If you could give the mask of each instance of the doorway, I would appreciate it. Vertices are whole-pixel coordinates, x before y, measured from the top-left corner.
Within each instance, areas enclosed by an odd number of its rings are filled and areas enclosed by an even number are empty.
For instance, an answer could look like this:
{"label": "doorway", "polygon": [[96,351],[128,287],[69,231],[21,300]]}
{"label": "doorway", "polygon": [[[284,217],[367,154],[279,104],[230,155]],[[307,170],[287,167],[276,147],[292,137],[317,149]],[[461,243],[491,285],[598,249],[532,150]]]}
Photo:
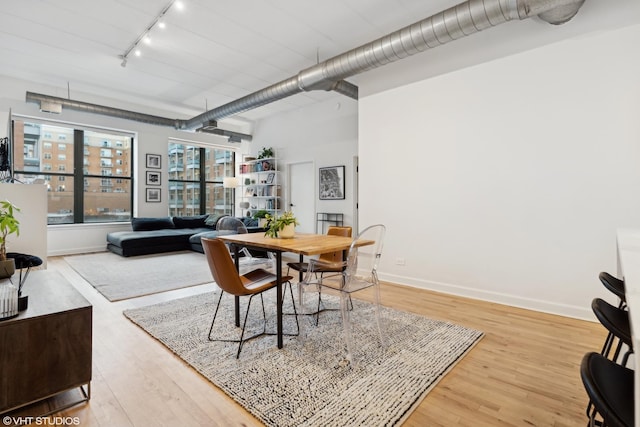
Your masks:
{"label": "doorway", "polygon": [[292,163],[288,165],[288,201],[289,205],[287,209],[292,211],[300,223],[295,230],[302,233],[314,233],[315,229],[315,191],[316,185],[315,181],[314,164],[311,160],[306,162]]}

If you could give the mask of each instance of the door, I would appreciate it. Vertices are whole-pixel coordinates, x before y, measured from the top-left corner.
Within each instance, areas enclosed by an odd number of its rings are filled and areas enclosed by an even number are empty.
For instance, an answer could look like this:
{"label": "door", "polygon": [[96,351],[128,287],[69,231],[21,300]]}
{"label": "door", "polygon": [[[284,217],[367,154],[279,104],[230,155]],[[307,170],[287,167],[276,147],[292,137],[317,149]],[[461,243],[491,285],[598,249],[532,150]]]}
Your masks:
{"label": "door", "polygon": [[315,233],[315,183],[314,164],[310,160],[309,162],[293,163],[288,165],[288,183],[289,195],[288,200],[289,206],[286,208],[293,211],[300,224],[296,228],[296,232],[307,233]]}

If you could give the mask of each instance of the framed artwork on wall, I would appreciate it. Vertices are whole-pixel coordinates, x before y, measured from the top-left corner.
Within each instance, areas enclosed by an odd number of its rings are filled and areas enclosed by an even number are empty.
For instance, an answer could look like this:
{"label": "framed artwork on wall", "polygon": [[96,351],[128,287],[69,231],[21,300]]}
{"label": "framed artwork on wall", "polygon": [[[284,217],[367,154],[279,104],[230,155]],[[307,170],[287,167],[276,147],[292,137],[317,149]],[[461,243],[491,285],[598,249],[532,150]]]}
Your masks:
{"label": "framed artwork on wall", "polygon": [[161,167],[161,155],[155,154],[146,154],[146,166],[147,168],[160,169]]}
{"label": "framed artwork on wall", "polygon": [[161,189],[159,188],[146,188],[146,202],[161,202]]}
{"label": "framed artwork on wall", "polygon": [[161,185],[161,172],[155,171],[147,171],[146,174],[146,185],[154,185],[158,186]]}
{"label": "framed artwork on wall", "polygon": [[345,182],[344,178],[345,172],[345,166],[335,166],[331,167],[327,167],[319,168],[319,200],[338,200],[345,199]]}

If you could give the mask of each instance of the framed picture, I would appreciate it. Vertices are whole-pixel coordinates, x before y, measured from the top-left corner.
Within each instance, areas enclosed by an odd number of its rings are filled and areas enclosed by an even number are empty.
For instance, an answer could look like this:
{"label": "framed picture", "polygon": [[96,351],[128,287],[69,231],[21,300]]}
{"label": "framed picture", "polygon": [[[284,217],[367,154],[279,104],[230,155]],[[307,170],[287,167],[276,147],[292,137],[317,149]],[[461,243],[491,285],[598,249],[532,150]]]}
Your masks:
{"label": "framed picture", "polygon": [[146,166],[147,168],[160,169],[161,167],[161,155],[155,154],[146,154]]}
{"label": "framed picture", "polygon": [[159,188],[146,188],[146,202],[161,202],[161,189]]}
{"label": "framed picture", "polygon": [[146,174],[146,185],[154,185],[158,186],[161,185],[161,172],[153,171],[147,171]]}
{"label": "framed picture", "polygon": [[320,200],[336,200],[345,199],[345,183],[344,179],[345,171],[345,166],[335,166],[331,167],[319,168],[319,196]]}
{"label": "framed picture", "polygon": [[275,173],[272,172],[268,174],[266,181],[267,184],[273,184],[275,176]]}

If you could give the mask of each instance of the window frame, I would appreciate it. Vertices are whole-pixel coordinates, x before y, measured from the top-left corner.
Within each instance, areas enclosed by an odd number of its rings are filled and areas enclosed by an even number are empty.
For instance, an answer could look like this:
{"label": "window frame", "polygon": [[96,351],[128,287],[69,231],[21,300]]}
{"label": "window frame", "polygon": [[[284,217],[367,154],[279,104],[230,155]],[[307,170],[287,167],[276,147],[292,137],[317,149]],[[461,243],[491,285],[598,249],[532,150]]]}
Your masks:
{"label": "window frame", "polygon": [[[172,183],[177,186],[182,183],[183,188],[175,191],[182,192],[182,199],[183,201],[189,185],[197,185],[198,201],[198,213],[194,212],[195,215],[203,215],[207,214],[207,185],[219,185],[222,187],[225,175],[215,179],[207,179],[207,161],[206,150],[210,150],[211,155],[214,155],[216,149],[231,153],[231,157],[230,168],[233,176],[236,176],[236,167],[239,154],[239,150],[226,146],[214,144],[209,144],[186,140],[172,138],[168,138],[167,145],[168,186],[167,196],[168,202],[168,214],[172,215],[172,209],[171,200],[173,200],[171,192]],[[198,158],[199,179],[178,179],[172,178],[171,168],[172,150],[172,145],[179,145],[183,147],[191,147],[198,148]],[[231,215],[235,215],[235,191],[231,191]],[[182,162],[183,167],[187,167],[187,162]]]}
{"label": "window frame", "polygon": [[[68,122],[44,119],[39,117],[24,116],[13,114],[11,118],[12,135],[15,135],[15,121],[40,125],[69,128],[73,130],[73,139],[71,143],[67,138],[54,140],[53,135],[44,132],[41,138],[49,137],[52,141],[42,142],[44,150],[46,143],[51,150],[53,144],[72,144],[73,157],[73,172],[57,171],[58,167],[52,167],[53,159],[41,158],[42,166],[39,171],[15,170],[15,159],[12,158],[12,173],[28,176],[35,176],[42,175],[48,177],[49,181],[54,177],[64,177],[65,182],[68,176],[73,179],[73,222],[57,223],[49,223],[49,210],[47,214],[47,226],[82,224],[105,224],[129,222],[133,218],[134,206],[135,174],[134,149],[137,138],[137,132],[131,131],[105,128]],[[117,179],[114,175],[107,176],[85,173],[86,166],[84,162],[85,156],[85,145],[84,141],[86,132],[101,133],[129,138],[130,142],[129,154],[130,176],[116,176],[120,180],[125,180],[130,182],[129,201],[129,218],[110,221],[85,221],[85,179]],[[11,140],[11,151],[15,154],[15,140]],[[44,162],[49,159],[51,163]]]}

